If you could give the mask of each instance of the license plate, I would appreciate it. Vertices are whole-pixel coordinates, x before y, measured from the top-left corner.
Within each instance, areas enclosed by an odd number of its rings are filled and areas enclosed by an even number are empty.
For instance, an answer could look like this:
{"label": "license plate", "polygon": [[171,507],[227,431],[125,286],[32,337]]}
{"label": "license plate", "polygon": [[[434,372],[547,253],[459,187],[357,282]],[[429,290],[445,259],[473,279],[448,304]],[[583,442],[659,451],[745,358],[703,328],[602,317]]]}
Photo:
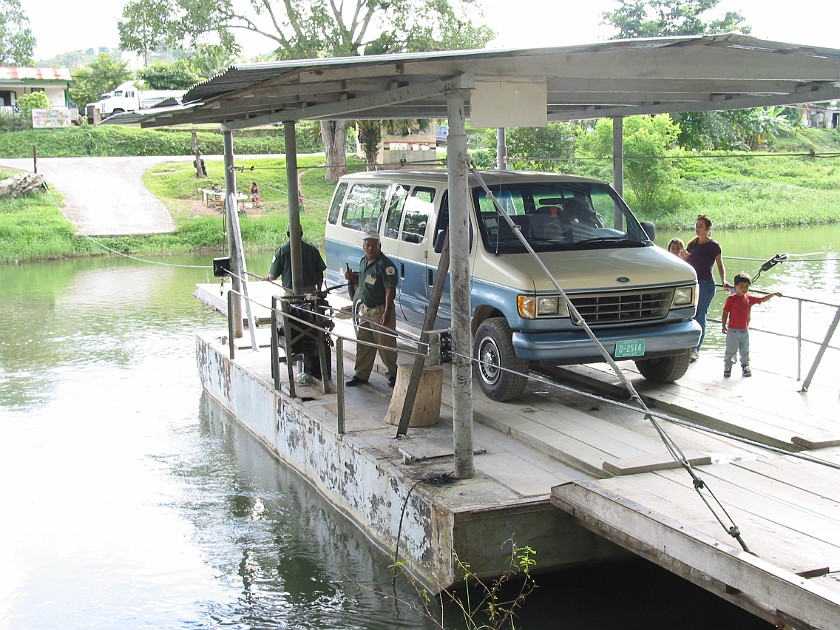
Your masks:
{"label": "license plate", "polygon": [[616,358],[627,357],[643,356],[645,352],[645,339],[635,339],[633,340],[627,340],[616,342],[615,355]]}

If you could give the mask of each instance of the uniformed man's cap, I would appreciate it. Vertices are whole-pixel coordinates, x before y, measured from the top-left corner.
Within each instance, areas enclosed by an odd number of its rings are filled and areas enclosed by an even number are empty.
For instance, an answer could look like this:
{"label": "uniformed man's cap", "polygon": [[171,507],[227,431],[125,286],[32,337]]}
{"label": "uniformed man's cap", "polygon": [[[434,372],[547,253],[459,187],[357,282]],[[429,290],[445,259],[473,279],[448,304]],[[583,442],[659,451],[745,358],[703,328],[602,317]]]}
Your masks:
{"label": "uniformed man's cap", "polygon": [[378,232],[375,230],[366,230],[363,235],[363,240],[371,239],[376,240],[380,240],[380,236]]}

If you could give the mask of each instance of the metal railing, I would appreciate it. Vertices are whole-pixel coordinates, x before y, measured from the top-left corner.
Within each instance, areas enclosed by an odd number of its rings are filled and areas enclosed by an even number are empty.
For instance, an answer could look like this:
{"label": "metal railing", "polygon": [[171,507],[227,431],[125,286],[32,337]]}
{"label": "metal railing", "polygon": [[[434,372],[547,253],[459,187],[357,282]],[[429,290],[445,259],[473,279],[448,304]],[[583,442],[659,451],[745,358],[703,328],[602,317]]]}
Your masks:
{"label": "metal railing", "polygon": [[[797,351],[796,381],[802,381],[803,355],[803,344],[810,344],[819,346],[817,354],[812,362],[800,391],[806,393],[827,350],[840,351],[840,346],[832,345],[832,339],[840,321],[840,305],[806,298],[782,295],[779,300],[793,300],[796,304],[796,333],[792,334],[750,325],[750,330],[796,341]],[[815,339],[807,337],[803,332],[803,305],[807,305],[834,310],[834,316],[822,339]],[[750,288],[750,292],[755,294],[764,295],[771,293]],[[707,321],[721,323],[720,319],[707,318]]]}
{"label": "metal railing", "polygon": [[[323,298],[316,296],[284,296],[274,295],[270,306],[262,304],[239,291],[229,289],[227,295],[228,353],[231,360],[235,359],[234,321],[232,317],[234,300],[240,298],[270,311],[271,315],[271,375],[275,391],[281,391],[280,363],[286,363],[288,372],[288,392],[290,396],[297,397],[292,362],[303,353],[297,352],[298,344],[305,339],[314,340],[318,347],[322,376],[320,380],[322,393],[330,393],[329,373],[331,366],[327,346],[335,347],[337,411],[338,434],[344,434],[345,422],[344,342],[349,340],[358,345],[365,345],[375,348],[385,347],[373,342],[362,341],[336,333],[330,327],[318,325],[319,319],[332,317],[337,310]],[[409,335],[394,330],[392,336],[417,349],[402,348],[398,351],[401,355],[429,357],[429,346]],[[352,314],[353,319],[378,324],[357,314]],[[326,311],[329,315],[317,312],[319,308]]]}

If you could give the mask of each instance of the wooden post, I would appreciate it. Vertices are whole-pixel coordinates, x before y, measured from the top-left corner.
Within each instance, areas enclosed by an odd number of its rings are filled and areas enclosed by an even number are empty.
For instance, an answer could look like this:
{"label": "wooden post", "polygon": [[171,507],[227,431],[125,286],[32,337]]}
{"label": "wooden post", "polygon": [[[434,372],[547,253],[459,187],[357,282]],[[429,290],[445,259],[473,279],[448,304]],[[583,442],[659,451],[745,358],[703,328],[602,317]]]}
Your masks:
{"label": "wooden post", "polygon": [[[431,293],[420,338],[421,344],[428,342],[428,330],[433,329],[437,316],[439,305],[449,268],[449,239],[448,234],[445,239]],[[397,432],[397,436],[406,435],[425,363],[424,356],[416,356],[413,363],[411,375],[404,399]]]}
{"label": "wooden post", "polygon": [[469,257],[469,210],[471,203],[468,188],[467,168],[468,162],[465,122],[465,100],[463,91],[454,91],[446,93],[450,128],[447,151],[449,206],[449,230],[451,265],[451,314],[455,350],[452,370],[453,398],[453,430],[455,477],[460,479],[471,478],[474,474],[472,426],[473,418],[472,393],[472,350]]}

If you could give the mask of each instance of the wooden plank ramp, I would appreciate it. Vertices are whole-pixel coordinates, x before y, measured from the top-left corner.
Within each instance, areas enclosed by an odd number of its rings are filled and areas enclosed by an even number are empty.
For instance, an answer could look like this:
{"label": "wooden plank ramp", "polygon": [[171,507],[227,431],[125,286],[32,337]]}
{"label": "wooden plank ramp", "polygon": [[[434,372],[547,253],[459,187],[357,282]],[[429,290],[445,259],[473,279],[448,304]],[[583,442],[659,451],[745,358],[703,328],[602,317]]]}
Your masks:
{"label": "wooden plank ramp", "polygon": [[[723,378],[719,362],[701,360],[690,367],[688,373],[676,383],[658,384],[644,380],[632,362],[621,362],[619,367],[648,405],[667,413],[674,412],[708,427],[789,451],[830,447],[840,445],[840,407],[837,390],[813,385],[808,392],[800,393],[801,384],[796,380],[754,368],[752,378],[745,379],[741,377]],[[620,380],[606,364],[547,368],[550,373],[566,383],[584,386],[610,395],[627,397]]]}
{"label": "wooden plank ramp", "polygon": [[[552,487],[551,503],[577,518],[587,528],[746,609],[772,622],[785,622],[797,627],[840,628],[840,471],[774,454],[768,462],[757,460],[699,467],[696,472],[719,500],[737,527],[750,553],[745,552],[718,521],[693,488],[690,476],[683,470],[668,470],[598,480],[571,482]],[[720,517],[729,525],[726,515]]]}

